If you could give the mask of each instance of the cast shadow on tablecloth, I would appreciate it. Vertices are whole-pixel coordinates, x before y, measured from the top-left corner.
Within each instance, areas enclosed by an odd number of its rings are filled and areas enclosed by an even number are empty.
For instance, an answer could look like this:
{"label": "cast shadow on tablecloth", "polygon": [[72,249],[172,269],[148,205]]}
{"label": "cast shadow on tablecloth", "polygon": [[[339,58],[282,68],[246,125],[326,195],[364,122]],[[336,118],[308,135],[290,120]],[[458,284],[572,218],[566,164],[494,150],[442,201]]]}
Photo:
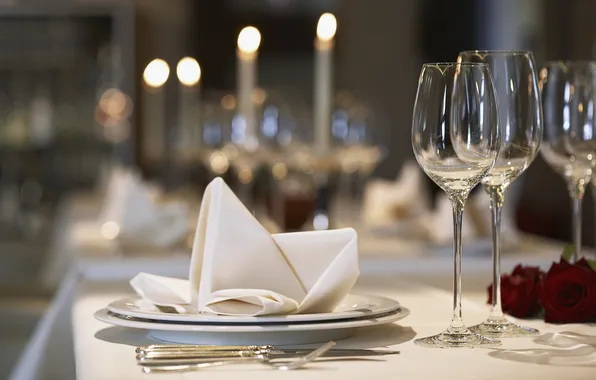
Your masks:
{"label": "cast shadow on tablecloth", "polygon": [[563,366],[596,367],[596,336],[589,335],[568,331],[553,333],[546,333],[534,339],[533,342],[542,345],[553,347],[553,348],[511,349],[496,349],[488,354],[496,358],[519,362],[557,366]]}
{"label": "cast shadow on tablecloth", "polygon": [[[396,324],[382,325],[357,329],[353,336],[337,342],[337,348],[362,348],[360,349],[385,347],[404,343],[411,340],[416,336],[416,332],[410,327],[401,326]],[[104,341],[112,343],[132,346],[136,347],[151,344],[155,344],[164,343],[151,338],[144,330],[113,326],[100,330],[95,334],[95,338]],[[304,345],[304,347],[309,347],[309,345]]]}

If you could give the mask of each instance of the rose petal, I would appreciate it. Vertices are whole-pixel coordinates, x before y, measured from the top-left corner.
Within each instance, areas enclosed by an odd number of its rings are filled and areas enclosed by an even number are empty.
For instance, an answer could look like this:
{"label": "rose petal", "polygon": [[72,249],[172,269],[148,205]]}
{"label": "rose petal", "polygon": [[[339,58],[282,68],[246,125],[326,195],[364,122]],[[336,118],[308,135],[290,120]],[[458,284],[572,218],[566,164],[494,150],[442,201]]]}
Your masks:
{"label": "rose petal", "polygon": [[[542,286],[542,278],[544,274],[539,267],[529,267],[517,265],[514,269],[511,275],[505,274],[501,275],[501,298],[503,310],[506,313],[519,318],[526,318],[536,315],[540,310],[540,305],[538,300]],[[492,303],[492,285],[488,287],[488,304]]]}
{"label": "rose petal", "polygon": [[576,266],[584,268],[590,271],[594,272],[594,271],[588,262],[585,257],[583,257],[575,263]]}
{"label": "rose petal", "polygon": [[540,302],[545,310],[545,321],[555,323],[587,322],[595,317],[596,289],[596,273],[581,266],[577,265],[553,264],[551,268],[544,279],[542,292],[540,296]]}

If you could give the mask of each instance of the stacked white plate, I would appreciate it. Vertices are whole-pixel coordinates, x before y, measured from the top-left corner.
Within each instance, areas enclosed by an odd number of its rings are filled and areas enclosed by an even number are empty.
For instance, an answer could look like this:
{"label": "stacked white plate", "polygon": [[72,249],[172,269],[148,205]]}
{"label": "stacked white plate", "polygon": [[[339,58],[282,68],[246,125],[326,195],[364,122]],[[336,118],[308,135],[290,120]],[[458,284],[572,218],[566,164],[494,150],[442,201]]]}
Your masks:
{"label": "stacked white plate", "polygon": [[394,300],[380,296],[349,294],[333,312],[327,313],[253,317],[224,316],[192,313],[179,313],[173,310],[159,309],[145,303],[139,298],[125,299],[113,302],[106,308],[95,312],[95,318],[112,325],[148,330],[152,338],[162,341],[186,344],[225,345],[291,345],[321,342],[346,338],[352,334],[356,328],[392,323],[407,316],[409,311]]}

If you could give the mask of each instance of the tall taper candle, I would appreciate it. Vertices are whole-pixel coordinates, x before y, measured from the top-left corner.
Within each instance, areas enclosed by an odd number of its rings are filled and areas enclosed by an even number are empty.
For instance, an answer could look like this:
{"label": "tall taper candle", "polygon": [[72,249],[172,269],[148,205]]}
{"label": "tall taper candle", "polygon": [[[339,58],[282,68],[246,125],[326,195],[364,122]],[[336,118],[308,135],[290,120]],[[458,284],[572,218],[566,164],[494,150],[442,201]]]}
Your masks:
{"label": "tall taper candle", "polygon": [[197,156],[201,148],[202,142],[202,127],[199,114],[200,88],[201,69],[198,63],[194,58],[188,57],[184,57],[179,62],[176,70],[178,79],[180,83],[179,90],[178,117],[177,144],[177,152],[184,158]]}
{"label": "tall taper candle", "polygon": [[244,142],[253,143],[258,137],[256,111],[252,96],[256,86],[257,60],[257,53],[261,40],[260,32],[255,27],[249,26],[242,29],[238,36],[237,45],[237,87],[238,111],[245,121]]}
{"label": "tall taper candle", "polygon": [[314,118],[315,152],[320,155],[324,155],[328,153],[331,143],[331,124],[333,77],[333,56],[334,38],[337,28],[337,22],[335,16],[330,13],[324,13],[319,19],[317,27],[317,36],[315,42],[315,71],[314,94]]}
{"label": "tall taper candle", "polygon": [[142,150],[144,157],[152,161],[165,159],[165,143],[166,138],[165,131],[165,99],[163,90],[163,86],[166,82],[169,76],[170,70],[168,64],[164,61],[160,59],[155,59],[146,66],[143,75],[144,81],[143,104],[143,127]]}

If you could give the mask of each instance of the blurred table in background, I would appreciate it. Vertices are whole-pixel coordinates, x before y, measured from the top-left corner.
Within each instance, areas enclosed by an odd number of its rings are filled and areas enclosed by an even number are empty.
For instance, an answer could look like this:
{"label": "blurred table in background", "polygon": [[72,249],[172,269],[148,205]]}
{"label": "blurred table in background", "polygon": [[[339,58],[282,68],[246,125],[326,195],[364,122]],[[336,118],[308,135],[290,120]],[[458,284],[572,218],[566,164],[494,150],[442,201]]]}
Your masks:
{"label": "blurred table in background", "polygon": [[[41,273],[41,281],[49,288],[57,288],[71,266],[83,266],[91,271],[101,272],[104,264],[118,271],[144,263],[156,263],[157,268],[163,263],[187,263],[190,257],[191,250],[190,246],[161,251],[122,251],[110,245],[108,241],[97,240],[95,244],[82,245],[82,240],[75,234],[87,232],[76,227],[83,225],[92,225],[101,209],[101,202],[96,195],[85,193],[78,193],[66,198],[59,206],[53,226],[53,235],[49,253]],[[406,271],[423,272],[429,271],[434,277],[444,271],[450,277],[452,261],[452,244],[430,244],[420,240],[386,234],[380,237],[359,231],[359,247],[363,267],[379,265],[381,270],[387,260],[397,267],[390,266],[388,270],[402,269]],[[550,240],[531,235],[521,235],[520,243],[510,247],[503,252],[502,259],[504,271],[520,262],[546,266],[560,255],[564,247],[563,243]],[[484,266],[490,270],[491,244],[489,238],[464,242],[464,269],[476,270]],[[198,217],[198,204],[193,207],[191,214],[193,220]],[[136,271],[142,271],[139,266]]]}

